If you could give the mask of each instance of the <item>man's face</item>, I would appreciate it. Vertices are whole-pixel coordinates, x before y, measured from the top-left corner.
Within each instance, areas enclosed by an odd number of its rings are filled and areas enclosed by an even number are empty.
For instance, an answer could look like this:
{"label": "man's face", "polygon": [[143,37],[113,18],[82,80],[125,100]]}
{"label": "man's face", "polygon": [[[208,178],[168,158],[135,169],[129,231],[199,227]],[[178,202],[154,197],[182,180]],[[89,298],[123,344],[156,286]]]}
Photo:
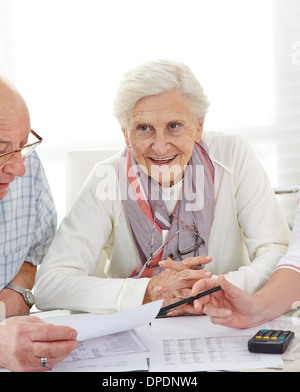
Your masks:
{"label": "man's face", "polygon": [[[6,97],[2,95],[0,98],[0,154],[12,151],[20,148],[27,144],[28,136],[30,132],[30,121],[27,109],[23,104],[15,105],[9,105],[10,95]],[[20,177],[24,175],[25,173],[24,159],[22,157],[20,151],[12,156],[9,160],[2,165],[0,163],[0,201],[7,195],[9,189],[9,185],[13,182],[16,176]],[[3,103],[3,99],[5,99],[5,103],[1,106],[1,100]]]}
{"label": "man's face", "polygon": [[182,178],[184,170],[191,156],[195,142],[199,142],[202,136],[203,124],[197,121],[191,109],[191,105],[189,99],[180,93],[174,91],[170,91],[159,95],[146,97],[139,100],[133,109],[130,120],[128,129],[123,130],[127,145],[131,148],[138,163],[146,173],[162,185],[169,186],[177,182]]}

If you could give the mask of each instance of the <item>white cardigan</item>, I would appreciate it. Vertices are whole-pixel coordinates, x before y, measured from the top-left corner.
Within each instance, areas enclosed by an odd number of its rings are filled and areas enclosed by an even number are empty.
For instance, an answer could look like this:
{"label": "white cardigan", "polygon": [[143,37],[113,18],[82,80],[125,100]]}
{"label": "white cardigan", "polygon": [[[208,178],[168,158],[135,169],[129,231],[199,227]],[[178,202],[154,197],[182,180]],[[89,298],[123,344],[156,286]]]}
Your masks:
{"label": "white cardigan", "polygon": [[300,202],[300,190],[297,195],[298,201],[298,205],[296,213],[295,221],[294,222],[292,235],[286,256],[282,257],[276,269],[285,268],[291,269],[299,273],[300,273]]}
{"label": "white cardigan", "polygon": [[[115,194],[117,189],[118,156],[97,164],[84,185],[69,214],[65,217],[47,254],[37,274],[35,293],[36,306],[41,309],[61,308],[91,312],[113,312],[141,305],[149,278],[140,279],[128,278],[138,264],[138,256],[129,226],[123,204],[120,200],[102,200],[108,191]],[[215,217],[209,243],[209,254],[214,260],[204,267],[216,275],[222,273],[237,286],[251,293],[262,287],[274,270],[280,258],[285,254],[290,236],[290,231],[265,173],[251,148],[239,136],[209,132],[203,137],[209,148],[209,153],[215,168],[215,192],[216,204]],[[105,267],[106,278],[93,277],[103,248],[109,257]],[[115,169],[107,173],[108,164]]]}

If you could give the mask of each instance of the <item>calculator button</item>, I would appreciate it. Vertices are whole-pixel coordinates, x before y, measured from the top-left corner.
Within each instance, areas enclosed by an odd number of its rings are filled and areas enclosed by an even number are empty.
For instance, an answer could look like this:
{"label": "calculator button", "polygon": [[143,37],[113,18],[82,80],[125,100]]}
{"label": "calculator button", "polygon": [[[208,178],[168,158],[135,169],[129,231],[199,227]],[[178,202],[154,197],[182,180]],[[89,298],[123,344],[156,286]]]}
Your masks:
{"label": "calculator button", "polygon": [[248,341],[248,348],[250,352],[265,353],[282,354],[286,349],[291,340],[294,336],[294,332],[289,331],[275,330],[265,330],[267,329],[258,331],[254,337]]}
{"label": "calculator button", "polygon": [[282,333],[284,331],[280,330],[276,330],[278,331],[274,331],[274,334],[273,332],[272,337],[279,337]]}
{"label": "calculator button", "polygon": [[263,338],[265,339],[269,339],[275,332],[274,330],[269,330],[264,334]]}
{"label": "calculator button", "polygon": [[281,338],[285,338],[289,335],[289,331],[285,331],[281,333],[280,336]]}

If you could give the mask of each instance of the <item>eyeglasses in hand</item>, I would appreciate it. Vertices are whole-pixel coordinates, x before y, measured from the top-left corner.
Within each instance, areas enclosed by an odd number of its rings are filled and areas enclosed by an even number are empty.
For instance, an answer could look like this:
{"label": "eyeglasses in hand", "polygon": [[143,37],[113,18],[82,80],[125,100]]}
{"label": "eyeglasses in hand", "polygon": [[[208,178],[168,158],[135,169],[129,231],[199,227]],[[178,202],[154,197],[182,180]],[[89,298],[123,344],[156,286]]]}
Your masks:
{"label": "eyeglasses in hand", "polygon": [[181,261],[183,256],[193,252],[195,253],[200,247],[205,245],[205,241],[200,237],[198,229],[195,224],[189,226],[185,223],[177,216],[173,213],[170,213],[165,207],[158,205],[160,208],[164,209],[175,218],[184,226],[178,230],[154,252],[153,252],[143,266],[137,277],[138,279],[146,268],[151,268],[160,266],[157,264],[150,264],[151,262],[166,246],[174,237],[184,230],[190,230],[195,236],[195,245],[187,249],[183,250],[177,250],[169,254],[168,257],[175,259],[179,257]]}

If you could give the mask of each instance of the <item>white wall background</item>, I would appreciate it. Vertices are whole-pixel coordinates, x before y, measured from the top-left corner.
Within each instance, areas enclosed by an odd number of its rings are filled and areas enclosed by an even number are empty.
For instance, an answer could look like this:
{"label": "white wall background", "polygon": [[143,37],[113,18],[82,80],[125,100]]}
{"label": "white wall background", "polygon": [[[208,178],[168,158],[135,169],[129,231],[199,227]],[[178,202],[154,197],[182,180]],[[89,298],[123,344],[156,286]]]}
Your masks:
{"label": "white wall background", "polygon": [[112,104],[119,81],[126,70],[145,60],[160,58],[178,59],[187,63],[202,83],[212,105],[206,120],[206,130],[217,130],[241,133],[252,144],[267,170],[273,186],[300,184],[300,2],[296,0],[111,0],[0,0],[0,71],[8,76],[17,86],[27,101],[31,114],[32,128],[45,139],[39,149],[52,189],[60,220],[64,214],[64,190],[65,184],[64,163],[67,151],[73,149],[123,146],[122,135],[117,122],[112,115]]}

